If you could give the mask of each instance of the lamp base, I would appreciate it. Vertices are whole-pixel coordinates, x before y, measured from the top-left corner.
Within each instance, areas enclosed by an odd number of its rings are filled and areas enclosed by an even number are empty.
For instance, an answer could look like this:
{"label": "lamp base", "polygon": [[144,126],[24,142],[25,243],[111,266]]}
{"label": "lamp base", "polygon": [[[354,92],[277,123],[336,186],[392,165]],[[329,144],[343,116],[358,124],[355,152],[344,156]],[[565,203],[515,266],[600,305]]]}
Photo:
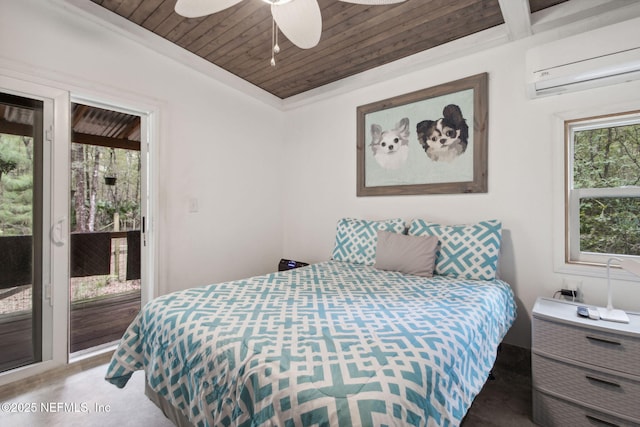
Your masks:
{"label": "lamp base", "polygon": [[623,323],[629,323],[629,318],[623,310],[602,308],[599,307],[598,310],[601,320],[616,322]]}

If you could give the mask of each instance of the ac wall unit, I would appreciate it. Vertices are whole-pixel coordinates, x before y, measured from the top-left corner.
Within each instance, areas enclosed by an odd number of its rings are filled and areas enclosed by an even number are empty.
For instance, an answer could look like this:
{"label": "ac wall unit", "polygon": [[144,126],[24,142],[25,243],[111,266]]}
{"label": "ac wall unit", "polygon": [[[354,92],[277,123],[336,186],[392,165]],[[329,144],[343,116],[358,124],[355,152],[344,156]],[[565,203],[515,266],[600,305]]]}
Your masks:
{"label": "ac wall unit", "polygon": [[622,23],[573,36],[551,43],[534,47],[527,52],[526,60],[528,93],[532,98],[586,89],[640,79],[640,38],[637,31],[640,26],[640,19],[634,19]]}

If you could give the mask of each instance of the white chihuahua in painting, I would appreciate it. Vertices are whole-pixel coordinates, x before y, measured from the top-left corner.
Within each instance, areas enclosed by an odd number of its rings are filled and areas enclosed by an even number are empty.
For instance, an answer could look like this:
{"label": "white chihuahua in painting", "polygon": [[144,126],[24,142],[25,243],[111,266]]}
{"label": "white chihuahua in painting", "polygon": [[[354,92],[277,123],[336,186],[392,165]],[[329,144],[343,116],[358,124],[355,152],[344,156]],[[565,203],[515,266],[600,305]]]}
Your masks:
{"label": "white chihuahua in painting", "polygon": [[372,141],[370,145],[373,152],[374,157],[379,165],[386,169],[398,169],[405,163],[408,157],[409,149],[409,118],[403,118],[396,124],[394,129],[383,131],[380,125],[372,124],[371,129],[371,133]]}

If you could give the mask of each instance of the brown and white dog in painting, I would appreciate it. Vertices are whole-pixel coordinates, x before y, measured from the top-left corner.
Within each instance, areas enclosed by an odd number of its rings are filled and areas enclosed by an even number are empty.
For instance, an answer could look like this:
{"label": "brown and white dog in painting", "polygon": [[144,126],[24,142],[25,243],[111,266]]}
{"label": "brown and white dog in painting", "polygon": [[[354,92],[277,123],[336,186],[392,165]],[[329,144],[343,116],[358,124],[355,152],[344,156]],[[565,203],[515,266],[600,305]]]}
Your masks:
{"label": "brown and white dog in painting", "polygon": [[430,120],[424,120],[417,124],[417,137],[428,157],[434,161],[440,161],[451,162],[466,151],[468,143],[468,126],[458,105],[450,104],[443,109],[443,117],[434,121]]}

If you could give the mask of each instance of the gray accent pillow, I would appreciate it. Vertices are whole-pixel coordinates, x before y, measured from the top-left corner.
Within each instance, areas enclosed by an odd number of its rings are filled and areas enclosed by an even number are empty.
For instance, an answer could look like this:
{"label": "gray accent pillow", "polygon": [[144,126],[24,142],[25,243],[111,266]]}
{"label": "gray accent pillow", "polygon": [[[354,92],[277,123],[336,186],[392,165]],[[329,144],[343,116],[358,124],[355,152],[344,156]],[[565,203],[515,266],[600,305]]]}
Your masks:
{"label": "gray accent pillow", "polygon": [[439,241],[437,236],[413,236],[383,231],[377,231],[377,238],[376,259],[374,267],[378,269],[396,271],[408,274],[426,277],[432,277],[435,267],[436,253]]}

